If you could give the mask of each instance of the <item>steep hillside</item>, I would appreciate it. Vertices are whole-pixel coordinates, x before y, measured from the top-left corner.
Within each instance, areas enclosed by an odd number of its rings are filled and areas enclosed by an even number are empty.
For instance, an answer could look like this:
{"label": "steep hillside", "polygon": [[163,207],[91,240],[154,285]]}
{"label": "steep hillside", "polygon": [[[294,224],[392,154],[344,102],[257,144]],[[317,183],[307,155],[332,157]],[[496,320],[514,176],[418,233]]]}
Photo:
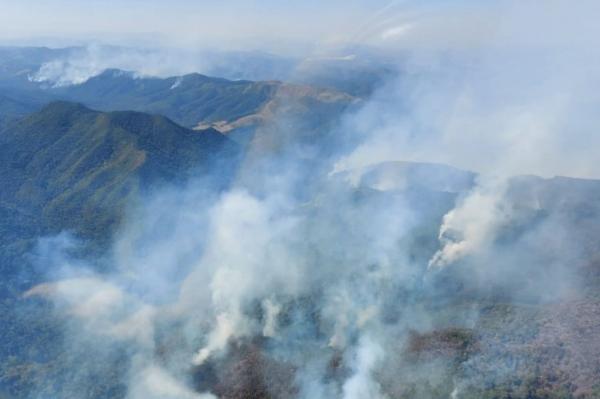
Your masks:
{"label": "steep hillside", "polygon": [[105,236],[118,221],[126,201],[143,187],[162,181],[174,182],[183,180],[193,171],[209,168],[215,157],[224,151],[231,155],[236,151],[233,143],[215,130],[193,131],[179,126],[165,117],[133,112],[118,112],[104,113],[91,110],[79,104],[56,101],[36,113],[6,127],[0,134],[0,177],[3,187],[0,197],[2,208],[11,209],[13,214],[33,215],[37,229],[57,232],[63,229],[72,229],[90,237]]}

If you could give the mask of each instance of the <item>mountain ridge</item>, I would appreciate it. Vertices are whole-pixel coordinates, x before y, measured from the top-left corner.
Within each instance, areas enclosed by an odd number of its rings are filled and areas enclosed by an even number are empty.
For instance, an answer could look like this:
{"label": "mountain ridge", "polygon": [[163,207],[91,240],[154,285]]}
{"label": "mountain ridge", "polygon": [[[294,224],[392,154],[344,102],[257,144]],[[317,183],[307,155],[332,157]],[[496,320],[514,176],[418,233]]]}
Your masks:
{"label": "mountain ridge", "polygon": [[[81,220],[74,224],[74,218],[79,217],[89,222],[99,234],[115,222],[121,209],[129,195],[139,191],[140,187],[165,182],[182,181],[192,176],[195,170],[205,170],[215,163],[217,154],[233,157],[238,149],[236,145],[214,129],[195,131],[187,129],[162,116],[129,111],[102,112],[93,110],[79,103],[57,101],[51,103],[38,112],[11,124],[0,132],[0,159],[5,167],[0,170],[0,178],[5,186],[0,198],[4,204],[11,204],[16,208],[35,209],[41,213],[42,220],[55,231],[81,226]],[[105,215],[99,210],[114,208]],[[95,217],[104,219],[99,222]]]}

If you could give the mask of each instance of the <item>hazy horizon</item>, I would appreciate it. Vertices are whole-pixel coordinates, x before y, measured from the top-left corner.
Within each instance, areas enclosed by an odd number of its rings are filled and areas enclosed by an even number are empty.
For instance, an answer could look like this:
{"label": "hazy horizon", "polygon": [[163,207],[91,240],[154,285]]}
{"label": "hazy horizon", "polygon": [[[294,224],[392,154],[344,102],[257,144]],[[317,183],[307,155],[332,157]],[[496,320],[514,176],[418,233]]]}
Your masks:
{"label": "hazy horizon", "polygon": [[139,46],[160,46],[190,49],[215,48],[234,50],[260,50],[283,54],[307,55],[328,47],[349,44],[361,44],[388,49],[423,50],[470,50],[494,47],[503,48],[559,48],[593,44],[593,38],[600,32],[593,17],[600,9],[600,3],[586,0],[572,4],[563,0],[546,1],[543,7],[536,3],[499,0],[485,3],[469,0],[384,1],[349,0],[288,2],[239,0],[217,3],[205,1],[177,0],[167,2],[156,0],[147,1],[133,0],[116,1],[32,0],[18,2],[0,0],[0,43],[10,45],[43,45],[56,47],[94,43]]}

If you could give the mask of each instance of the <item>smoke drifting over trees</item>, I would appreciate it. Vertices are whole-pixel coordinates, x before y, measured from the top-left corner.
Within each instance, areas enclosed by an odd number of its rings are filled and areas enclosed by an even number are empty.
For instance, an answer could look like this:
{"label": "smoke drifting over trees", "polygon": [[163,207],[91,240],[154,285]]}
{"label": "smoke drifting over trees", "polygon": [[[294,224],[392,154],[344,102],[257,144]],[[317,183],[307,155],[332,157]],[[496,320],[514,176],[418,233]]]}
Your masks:
{"label": "smoke drifting over trees", "polygon": [[[591,336],[599,326],[582,322],[599,314],[593,275],[599,272],[600,182],[596,167],[600,137],[596,133],[600,55],[591,38],[597,29],[591,19],[600,15],[594,2],[551,1],[544,7],[527,2],[507,1],[486,6],[389,4],[367,21],[357,37],[383,54],[384,76],[365,91],[357,90],[327,118],[315,111],[332,104],[333,89],[307,97],[283,96],[260,110],[262,118],[243,145],[243,156],[223,158],[223,162],[182,182],[158,184],[140,192],[128,206],[117,231],[94,256],[83,256],[85,245],[67,232],[41,239],[30,256],[43,268],[46,282],[31,287],[22,295],[21,304],[48,303],[61,335],[60,366],[30,392],[32,397],[220,398],[425,398],[526,397],[544,397],[563,388],[578,397],[595,397],[594,374],[574,370],[573,361],[588,369],[599,366]],[[45,63],[31,79],[66,86],[80,83],[114,65],[148,75],[183,74],[188,70],[161,72],[139,60],[169,68],[169,63],[154,62],[160,51],[139,59],[123,51],[117,60],[105,57],[117,50],[92,50]],[[344,47],[328,60],[328,67],[368,57],[363,49]],[[286,76],[301,82],[311,57],[282,61]],[[575,339],[569,322],[588,332]],[[583,315],[576,320],[569,319],[574,308]]]}

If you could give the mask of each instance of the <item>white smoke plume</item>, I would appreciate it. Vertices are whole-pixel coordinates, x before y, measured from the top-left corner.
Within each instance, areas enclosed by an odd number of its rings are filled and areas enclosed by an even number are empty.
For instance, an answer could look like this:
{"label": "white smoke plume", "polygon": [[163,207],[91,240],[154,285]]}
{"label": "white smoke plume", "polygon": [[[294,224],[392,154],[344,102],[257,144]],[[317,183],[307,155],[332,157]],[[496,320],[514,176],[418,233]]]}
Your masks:
{"label": "white smoke plume", "polygon": [[161,399],[215,399],[215,396],[210,394],[198,394],[183,385],[163,370],[156,366],[149,366],[134,377],[133,388],[129,395],[129,399],[148,399],[152,398]]}
{"label": "white smoke plume", "polygon": [[[135,77],[168,77],[196,73],[232,79],[263,80],[285,79],[290,77],[292,72],[299,61],[294,58],[273,55],[265,52],[251,51],[221,51],[207,48],[189,49],[166,47],[149,47],[145,48],[113,46],[98,44],[90,44],[83,47],[74,47],[65,54],[44,63],[33,73],[29,76],[29,81],[42,83],[55,88],[81,84],[109,69],[114,69],[133,73]],[[182,81],[176,80],[172,88],[176,88]]]}
{"label": "white smoke plume", "polygon": [[376,366],[381,360],[383,356],[383,349],[376,343],[367,338],[361,338],[357,349],[354,373],[345,383],[343,387],[343,399],[356,399],[365,398],[382,399],[386,397],[381,393],[381,389],[376,381],[375,382],[372,375]]}
{"label": "white smoke plume", "polygon": [[441,249],[435,253],[429,263],[429,267],[442,267],[451,264],[476,251],[483,251],[491,245],[498,227],[507,222],[508,217],[502,207],[503,192],[507,189],[501,186],[507,184],[506,180],[499,183],[491,183],[486,187],[478,187],[469,194],[453,209],[444,216],[438,237],[442,245]]}
{"label": "white smoke plume", "polygon": [[80,84],[108,69],[117,69],[134,72],[139,76],[154,76],[165,77],[207,70],[207,63],[200,54],[195,54],[187,51],[171,49],[140,49],[93,44],[82,48],[75,48],[67,55],[47,62],[41,65],[38,71],[30,76],[30,81],[47,83],[55,87],[59,87]]}

